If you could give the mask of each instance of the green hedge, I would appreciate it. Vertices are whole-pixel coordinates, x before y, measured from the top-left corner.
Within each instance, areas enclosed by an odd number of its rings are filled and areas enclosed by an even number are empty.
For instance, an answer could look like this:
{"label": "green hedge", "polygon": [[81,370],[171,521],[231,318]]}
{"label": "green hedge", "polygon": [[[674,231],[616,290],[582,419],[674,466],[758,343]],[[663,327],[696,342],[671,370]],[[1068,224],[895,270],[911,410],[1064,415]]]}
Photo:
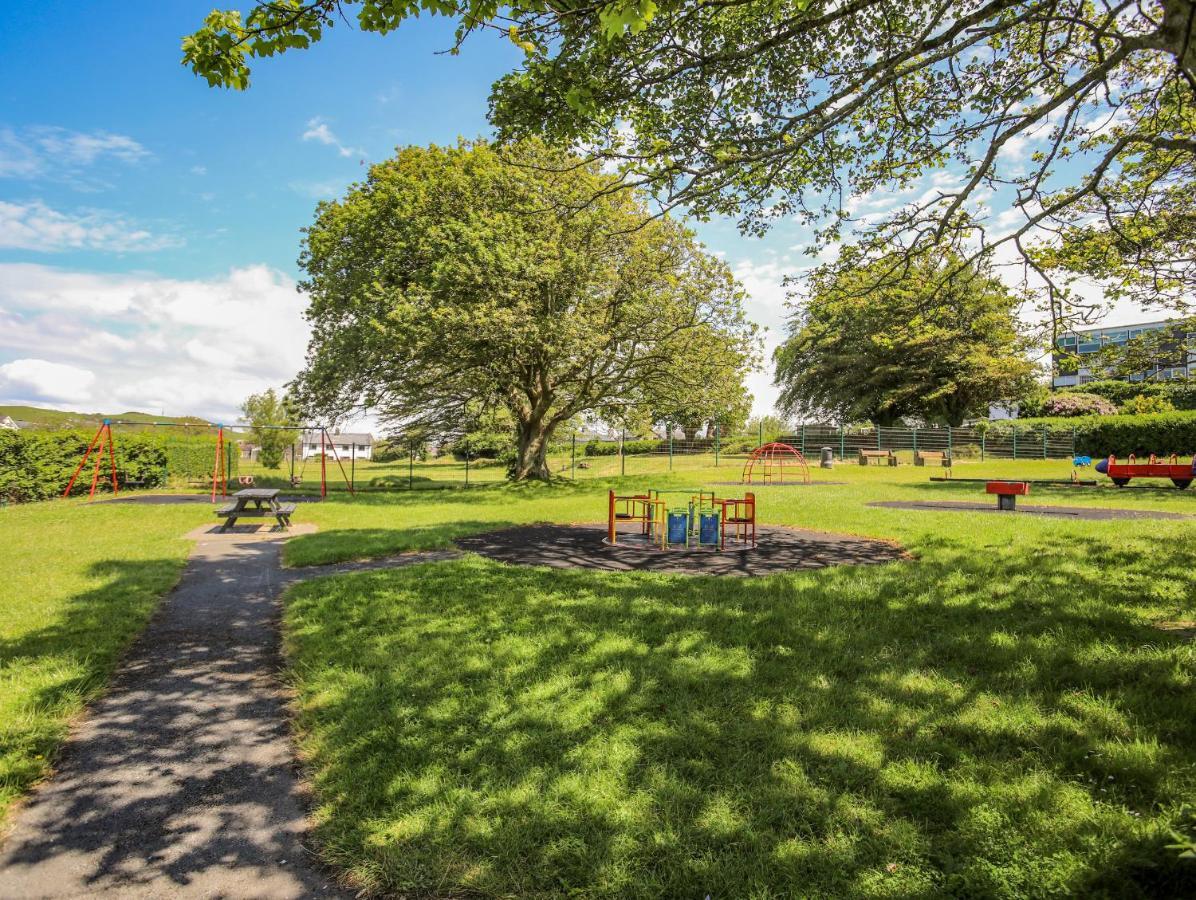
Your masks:
{"label": "green hedge", "polygon": [[1176,412],[1154,414],[1023,419],[990,423],[988,434],[1011,431],[1014,426],[1020,431],[1045,427],[1062,431],[1075,428],[1077,454],[1098,458],[1113,454],[1123,458],[1131,453],[1141,456],[1153,453],[1164,455],[1174,453],[1186,456],[1196,452],[1196,412]]}
{"label": "green hedge", "polygon": [[[91,431],[22,431],[0,430],[0,498],[8,502],[28,502],[60,496],[95,434]],[[212,434],[166,434],[142,431],[116,431],[113,435],[118,483],[143,482],[146,486],[159,487],[171,480],[203,479],[211,475],[214,463],[215,439]],[[80,472],[71,495],[87,494],[94,468],[90,459],[85,471]],[[100,489],[108,491],[110,464],[105,453]],[[232,473],[237,473],[237,455],[234,443],[227,447]]]}
{"label": "green hedge", "polygon": [[[623,451],[627,455],[652,453],[660,450],[663,444],[666,453],[667,451],[667,442],[663,442],[657,439],[649,440],[627,440],[622,443]],[[585,446],[585,456],[615,456],[619,454],[620,442],[616,441],[604,441],[590,440]]]}

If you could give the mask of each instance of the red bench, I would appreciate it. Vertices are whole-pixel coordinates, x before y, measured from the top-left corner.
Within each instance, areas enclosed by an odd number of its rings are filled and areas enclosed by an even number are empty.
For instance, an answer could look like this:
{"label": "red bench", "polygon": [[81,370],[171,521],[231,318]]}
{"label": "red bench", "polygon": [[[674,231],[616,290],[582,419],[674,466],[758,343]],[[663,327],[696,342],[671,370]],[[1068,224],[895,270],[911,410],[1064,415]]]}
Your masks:
{"label": "red bench", "polygon": [[1030,492],[1030,484],[1026,482],[990,481],[986,483],[986,494],[997,494],[997,506],[999,510],[1012,511],[1016,510],[1016,496],[1027,496]]}

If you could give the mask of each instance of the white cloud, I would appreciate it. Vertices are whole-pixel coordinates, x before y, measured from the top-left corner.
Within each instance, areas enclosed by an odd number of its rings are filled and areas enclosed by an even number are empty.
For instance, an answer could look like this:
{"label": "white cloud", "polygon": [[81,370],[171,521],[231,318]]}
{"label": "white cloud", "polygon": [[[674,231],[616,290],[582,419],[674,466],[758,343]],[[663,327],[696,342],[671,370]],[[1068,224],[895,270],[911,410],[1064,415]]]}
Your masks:
{"label": "white cloud", "polygon": [[16,249],[47,252],[71,249],[88,249],[118,252],[151,251],[179,245],[181,241],[176,237],[154,234],[118,215],[100,210],[87,210],[71,213],[65,213],[52,209],[39,200],[26,203],[11,203],[0,200],[0,249]]}
{"label": "white cloud", "polygon": [[293,191],[308,198],[318,200],[335,199],[345,190],[344,181],[333,179],[327,180],[301,180],[291,181],[287,186]]}
{"label": "white cloud", "polygon": [[102,131],[79,132],[57,127],[35,126],[18,131],[11,128],[0,129],[0,177],[29,178],[48,176],[59,178],[73,174],[107,159],[111,159],[127,164],[134,164],[150,156],[149,150],[129,136]]}
{"label": "white cloud", "polygon": [[97,377],[90,370],[71,365],[34,358],[20,358],[0,366],[0,394],[16,395],[33,401],[76,402],[88,399]]}
{"label": "white cloud", "polygon": [[340,156],[345,157],[362,154],[363,152],[342,143],[339,139],[331,130],[321,117],[314,117],[307,122],[306,129],[301,136],[303,141],[314,141],[335,148]]}
{"label": "white cloud", "polygon": [[201,165],[194,165],[189,170],[191,174],[198,176],[202,176],[206,175],[208,170],[205,166]]}
{"label": "white cloud", "polygon": [[288,276],[262,265],[238,268],[223,276],[204,280],[177,280],[148,275],[108,275],[24,263],[0,265],[0,402],[71,404],[74,409],[114,412],[129,410],[200,415],[215,421],[236,421],[240,403],[250,393],[286,383],[302,367],[309,329],[302,315],[307,303]]}

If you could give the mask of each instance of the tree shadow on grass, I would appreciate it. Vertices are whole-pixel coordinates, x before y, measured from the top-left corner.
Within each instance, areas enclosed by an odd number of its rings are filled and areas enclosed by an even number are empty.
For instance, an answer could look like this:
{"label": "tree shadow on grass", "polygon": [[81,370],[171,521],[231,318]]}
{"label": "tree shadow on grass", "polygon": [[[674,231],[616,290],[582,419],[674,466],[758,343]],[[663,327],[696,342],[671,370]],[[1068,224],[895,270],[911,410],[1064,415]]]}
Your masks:
{"label": "tree shadow on grass", "polygon": [[[1077,547],[1047,536],[1033,557],[983,556],[946,538],[923,541],[920,562],[744,580],[530,569],[471,559],[311,583],[290,594],[288,639],[302,700],[301,722],[322,802],[320,831],[331,857],[369,884],[394,892],[615,896],[1031,896],[1052,893],[1121,896],[1182,896],[1196,891],[1196,868],[1163,847],[1196,768],[1196,702],[1190,689],[1193,663],[1182,643],[1151,628],[1150,617],[1192,601],[1191,556],[1181,548],[1161,546],[1152,554],[1100,539]],[[1100,569],[1083,563],[1090,553],[1104,559]]]}
{"label": "tree shadow on grass", "polygon": [[454,549],[453,540],[464,535],[509,527],[512,523],[502,520],[479,521],[456,520],[435,525],[404,527],[386,528],[333,529],[295,537],[287,542],[284,556],[287,566],[297,568],[325,565],[344,561],[363,560],[412,551]]}

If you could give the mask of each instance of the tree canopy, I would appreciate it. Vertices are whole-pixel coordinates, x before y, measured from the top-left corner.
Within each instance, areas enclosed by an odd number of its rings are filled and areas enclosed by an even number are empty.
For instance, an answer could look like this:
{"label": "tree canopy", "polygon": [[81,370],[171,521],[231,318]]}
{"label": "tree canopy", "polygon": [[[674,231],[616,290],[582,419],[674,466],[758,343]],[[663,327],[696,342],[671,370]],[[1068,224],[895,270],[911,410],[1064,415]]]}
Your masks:
{"label": "tree canopy", "polygon": [[788,339],[775,353],[776,383],[782,388],[778,407],[786,414],[808,417],[828,416],[842,423],[866,421],[889,427],[908,417],[959,426],[969,414],[986,413],[989,403],[1015,398],[1033,382],[1034,366],[1027,356],[1028,341],[1019,334],[1016,316],[1018,301],[997,278],[948,256],[938,263],[923,262],[896,281],[873,271],[884,264],[863,262],[855,252],[847,252],[839,262],[818,268],[810,278],[810,295],[794,314]]}
{"label": "tree canopy", "polygon": [[[501,5],[491,0],[273,0],[255,4],[244,20],[238,12],[215,12],[184,44],[184,61],[213,84],[245,88],[252,58],[310,46],[342,18],[354,17],[361,30],[385,33],[421,11],[457,18],[458,46],[474,32],[499,29],[526,52],[525,63],[493,88],[491,115],[503,138],[537,134],[618,162],[622,181],[649,189],[665,210],[681,204],[698,215],[735,215],[747,231],[762,232],[779,218],[796,216],[820,225],[820,241],[837,240],[849,226],[865,248],[933,256],[945,242],[970,260],[1010,244],[1048,280],[1054,317],[1082,309],[1033,254],[1032,242],[1085,227],[1118,243],[1099,272],[1129,285],[1137,276],[1129,265],[1111,269],[1110,259],[1151,259],[1184,288],[1155,295],[1166,302],[1189,295],[1196,276],[1188,242],[1179,265],[1163,231],[1149,224],[1156,209],[1188,210],[1196,142],[1191,129],[1196,81],[1196,0],[734,0],[610,0],[578,5],[519,0]],[[941,177],[953,162],[959,177]]]}
{"label": "tree canopy", "polygon": [[368,177],[341,201],[321,204],[301,254],[313,333],[306,366],[295,385],[308,410],[341,413],[364,404],[398,428],[452,434],[487,409],[506,408],[516,426],[515,478],[549,477],[544,451],[556,427],[581,414],[614,420],[630,411],[670,408],[705,390],[733,390],[758,353],[756,328],[743,317],[743,295],[725,264],[704,251],[690,232],[669,217],[648,221],[642,197],[625,191],[605,191],[612,179],[596,166],[532,140],[498,150],[487,142],[401,150],[395,158],[371,167]]}

